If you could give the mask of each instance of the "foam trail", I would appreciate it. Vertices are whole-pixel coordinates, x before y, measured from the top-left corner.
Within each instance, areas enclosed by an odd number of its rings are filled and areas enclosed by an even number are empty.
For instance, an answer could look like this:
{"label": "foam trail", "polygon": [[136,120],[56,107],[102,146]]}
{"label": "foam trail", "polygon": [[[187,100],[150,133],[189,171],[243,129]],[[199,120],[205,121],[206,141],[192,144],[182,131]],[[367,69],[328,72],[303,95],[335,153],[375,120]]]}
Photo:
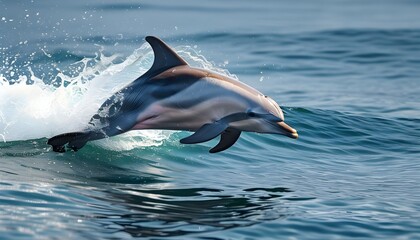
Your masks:
{"label": "foam trail", "polygon": [[[82,66],[80,73],[75,76],[68,76],[62,73],[57,74],[56,79],[61,80],[61,85],[47,84],[37,77],[29,66],[30,76],[19,76],[19,80],[12,84],[0,74],[0,142],[47,138],[63,133],[83,130],[87,123],[103,102],[116,91],[132,81],[149,69],[153,61],[153,53],[149,45],[145,43],[123,61],[117,64],[113,63],[119,55],[106,56],[101,52],[94,58],[86,58],[73,64]],[[129,150],[137,147],[159,145],[171,135],[170,131],[146,130],[144,131],[133,131],[113,138],[93,142],[97,145],[117,150]],[[178,48],[175,50],[193,66],[202,67],[229,75],[228,71],[215,67],[191,48],[187,46]]]}
{"label": "foam trail", "polygon": [[[34,75],[32,71],[30,76],[19,76],[17,83],[11,84],[4,77],[0,75],[0,136],[3,141],[10,141],[34,139],[48,137],[65,132],[77,131],[83,129],[90,118],[96,111],[105,99],[115,91],[132,81],[148,69],[147,68],[153,57],[151,51],[147,46],[143,45],[124,61],[118,64],[112,64],[117,55],[106,57],[101,53],[94,59],[84,59],[76,64],[83,64],[83,71],[75,77],[66,76],[62,73],[57,74],[56,79],[61,79],[62,84],[56,88],[53,84],[46,84]],[[96,61],[92,67],[87,63],[92,60]],[[27,84],[29,79],[33,84]]]}

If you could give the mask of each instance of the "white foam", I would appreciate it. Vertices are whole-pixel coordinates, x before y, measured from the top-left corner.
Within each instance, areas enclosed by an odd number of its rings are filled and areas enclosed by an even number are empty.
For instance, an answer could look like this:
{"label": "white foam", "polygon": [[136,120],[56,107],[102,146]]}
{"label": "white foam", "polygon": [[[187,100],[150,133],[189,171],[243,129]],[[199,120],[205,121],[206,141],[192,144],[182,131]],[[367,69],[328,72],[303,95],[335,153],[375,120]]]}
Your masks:
{"label": "white foam", "polygon": [[[0,141],[12,141],[44,138],[67,132],[79,131],[85,128],[86,124],[104,101],[116,91],[132,81],[149,69],[153,61],[153,52],[148,44],[144,44],[136,50],[122,62],[117,64],[112,63],[119,55],[106,56],[100,51],[95,58],[86,58],[73,65],[81,65],[82,69],[78,75],[70,77],[62,73],[57,74],[56,79],[61,79],[61,85],[57,87],[52,84],[46,84],[29,69],[30,76],[21,75],[16,83],[12,84],[0,74]],[[138,147],[159,145],[171,135],[170,131],[148,130],[146,131],[133,131],[116,137],[94,142],[100,146],[117,150],[128,150]],[[215,67],[191,48],[186,46],[176,48],[177,52],[193,66],[202,67],[223,73],[230,74],[225,70]],[[28,84],[27,80],[31,80],[32,84]]]}

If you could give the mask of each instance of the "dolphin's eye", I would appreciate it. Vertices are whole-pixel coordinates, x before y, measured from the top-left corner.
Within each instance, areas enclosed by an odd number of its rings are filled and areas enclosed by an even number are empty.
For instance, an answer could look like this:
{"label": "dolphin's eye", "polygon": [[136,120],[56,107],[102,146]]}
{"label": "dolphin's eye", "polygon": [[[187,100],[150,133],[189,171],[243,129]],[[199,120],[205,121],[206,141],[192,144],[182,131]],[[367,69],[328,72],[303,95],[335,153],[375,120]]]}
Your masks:
{"label": "dolphin's eye", "polygon": [[248,116],[250,117],[254,117],[257,115],[253,112],[248,112]]}

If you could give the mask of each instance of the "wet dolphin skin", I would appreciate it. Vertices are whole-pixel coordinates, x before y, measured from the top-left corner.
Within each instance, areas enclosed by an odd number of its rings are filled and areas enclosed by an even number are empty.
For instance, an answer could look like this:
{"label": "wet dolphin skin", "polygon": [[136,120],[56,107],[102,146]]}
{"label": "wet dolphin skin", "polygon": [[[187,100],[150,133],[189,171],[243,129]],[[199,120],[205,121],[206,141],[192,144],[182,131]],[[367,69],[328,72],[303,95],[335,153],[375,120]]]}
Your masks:
{"label": "wet dolphin skin", "polygon": [[107,99],[92,118],[84,131],[60,134],[48,140],[48,144],[52,145],[54,152],[64,152],[68,148],[76,151],[84,146],[87,142],[117,135],[131,130],[152,129],[181,130],[195,132],[190,136],[179,141],[184,144],[194,144],[208,141],[220,135],[220,142],[209,151],[213,153],[228,149],[237,141],[242,131],[264,133],[279,134],[294,138],[298,137],[297,131],[285,123],[282,110],[274,100],[251,87],[239,81],[208,70],[191,67],[166,44],[158,38],[149,35],[146,40],[151,46],[155,56],[153,65],[147,72],[125,87]]}

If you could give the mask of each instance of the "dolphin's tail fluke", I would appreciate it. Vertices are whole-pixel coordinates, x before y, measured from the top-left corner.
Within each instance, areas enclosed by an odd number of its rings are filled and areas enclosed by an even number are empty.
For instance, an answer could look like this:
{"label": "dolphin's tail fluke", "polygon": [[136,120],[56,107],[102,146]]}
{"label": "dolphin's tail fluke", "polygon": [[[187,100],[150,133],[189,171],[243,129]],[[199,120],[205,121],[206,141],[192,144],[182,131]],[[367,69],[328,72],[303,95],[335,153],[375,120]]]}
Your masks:
{"label": "dolphin's tail fluke", "polygon": [[87,142],[95,139],[92,139],[93,132],[89,131],[85,132],[78,132],[66,133],[55,136],[49,139],[47,143],[52,146],[54,152],[63,152],[67,151],[65,146],[67,143],[67,147],[72,149],[72,150],[76,151],[83,147]]}

